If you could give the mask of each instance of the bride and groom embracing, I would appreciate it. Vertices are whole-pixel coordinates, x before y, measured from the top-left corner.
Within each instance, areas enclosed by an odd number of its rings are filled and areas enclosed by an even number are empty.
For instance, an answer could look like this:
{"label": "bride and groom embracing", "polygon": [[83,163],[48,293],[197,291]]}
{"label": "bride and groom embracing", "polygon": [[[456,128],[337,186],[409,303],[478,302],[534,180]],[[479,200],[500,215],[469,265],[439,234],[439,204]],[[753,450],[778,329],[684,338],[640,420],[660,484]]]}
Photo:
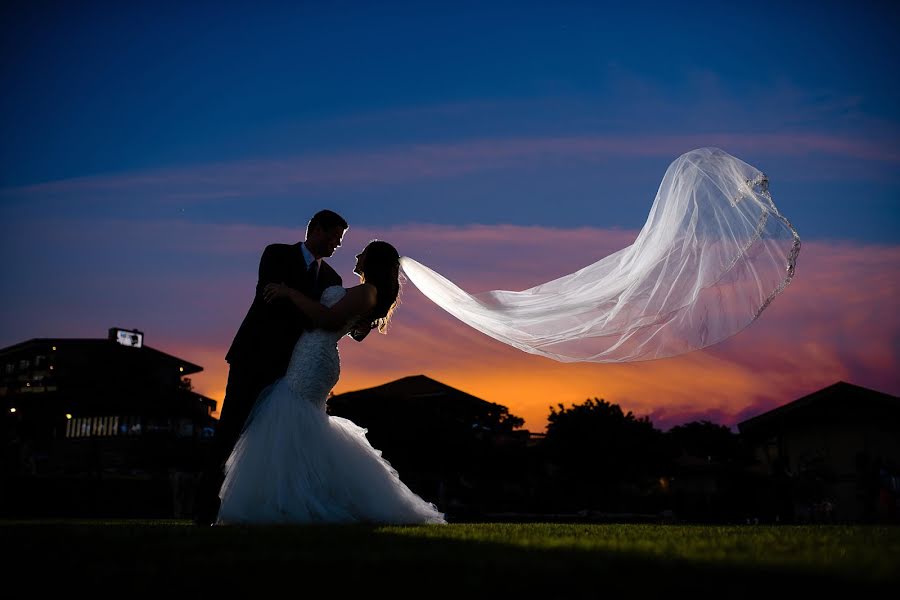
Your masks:
{"label": "bride and groom embracing", "polygon": [[365,431],[348,420],[326,415],[326,399],[339,377],[338,341],[347,334],[361,342],[374,327],[384,332],[398,296],[400,268],[423,295],[472,328],[523,351],[563,362],[630,362],[673,357],[721,342],[753,323],[793,279],[801,244],[797,231],[775,205],[764,173],[718,148],[699,148],[679,156],[667,169],[645,223],[634,243],[570,274],[522,291],[495,290],[472,294],[382,241],[372,241],[356,258],[360,285],[345,290],[339,276],[324,262],[340,245],[348,223],[333,211],[321,211],[309,222],[306,241],[297,245],[268,245],[261,260],[255,299],[227,355],[230,368],[225,401],[215,439],[215,465],[208,469],[201,485],[197,523],[308,523],[315,522],[444,523],[444,515],[409,489],[365,437]]}
{"label": "bride and groom embracing", "polygon": [[394,247],[384,241],[372,240],[358,256],[355,270],[361,284],[344,289],[341,278],[325,260],[339,248],[349,224],[335,212],[323,209],[309,221],[305,241],[294,245],[271,244],[261,257],[255,297],[226,357],[230,365],[226,394],[213,444],[212,462],[203,473],[194,519],[197,524],[380,523],[445,523],[444,515],[409,489],[395,471],[365,437],[366,430],[346,419],[326,414],[326,398],[340,377],[338,343],[345,335],[361,342],[373,328],[384,334],[399,293],[400,256]]}

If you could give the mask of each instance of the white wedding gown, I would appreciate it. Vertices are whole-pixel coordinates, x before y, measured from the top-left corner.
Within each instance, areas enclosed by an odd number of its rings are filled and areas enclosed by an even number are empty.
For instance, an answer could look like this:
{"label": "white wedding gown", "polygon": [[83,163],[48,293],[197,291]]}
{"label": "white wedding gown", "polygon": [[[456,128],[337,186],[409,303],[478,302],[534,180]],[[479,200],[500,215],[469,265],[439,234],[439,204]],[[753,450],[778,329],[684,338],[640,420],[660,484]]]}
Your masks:
{"label": "white wedding gown", "polygon": [[[366,430],[347,419],[328,415],[326,411],[327,396],[339,379],[340,365],[337,343],[353,326],[349,324],[343,331],[332,332],[318,329],[304,333],[295,346],[286,374],[261,393],[226,464],[224,482],[219,493],[221,503],[216,524],[383,523],[408,524],[445,523],[444,515],[433,505],[412,492],[400,479],[396,471],[366,439]],[[332,307],[347,291],[338,285],[324,289],[321,302]]]}

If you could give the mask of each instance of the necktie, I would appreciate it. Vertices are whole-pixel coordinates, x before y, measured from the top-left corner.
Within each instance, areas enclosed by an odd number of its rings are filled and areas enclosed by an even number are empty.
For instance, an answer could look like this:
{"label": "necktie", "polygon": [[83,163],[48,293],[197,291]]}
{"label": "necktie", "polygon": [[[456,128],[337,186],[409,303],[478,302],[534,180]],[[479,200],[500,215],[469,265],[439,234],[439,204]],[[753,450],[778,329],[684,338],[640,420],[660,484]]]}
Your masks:
{"label": "necktie", "polygon": [[318,261],[313,260],[308,268],[308,274],[309,280],[313,285],[317,282],[318,266]]}

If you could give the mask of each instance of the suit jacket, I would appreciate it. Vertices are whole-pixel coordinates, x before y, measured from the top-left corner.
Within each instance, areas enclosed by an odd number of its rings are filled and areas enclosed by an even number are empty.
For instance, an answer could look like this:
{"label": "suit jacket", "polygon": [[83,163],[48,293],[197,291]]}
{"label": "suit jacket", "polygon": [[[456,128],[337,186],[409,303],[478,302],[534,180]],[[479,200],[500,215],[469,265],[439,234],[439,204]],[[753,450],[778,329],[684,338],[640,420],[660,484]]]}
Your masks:
{"label": "suit jacket", "polygon": [[266,247],[260,261],[258,281],[254,300],[235,337],[225,359],[233,367],[248,368],[280,377],[285,373],[294,347],[303,331],[312,328],[312,323],[291,301],[282,298],[268,304],[262,296],[266,284],[283,282],[288,286],[300,291],[308,297],[318,301],[323,290],[334,285],[342,285],[341,277],[323,260],[320,264],[317,280],[313,285],[310,280],[301,248],[302,242],[294,245],[282,244],[273,244]]}

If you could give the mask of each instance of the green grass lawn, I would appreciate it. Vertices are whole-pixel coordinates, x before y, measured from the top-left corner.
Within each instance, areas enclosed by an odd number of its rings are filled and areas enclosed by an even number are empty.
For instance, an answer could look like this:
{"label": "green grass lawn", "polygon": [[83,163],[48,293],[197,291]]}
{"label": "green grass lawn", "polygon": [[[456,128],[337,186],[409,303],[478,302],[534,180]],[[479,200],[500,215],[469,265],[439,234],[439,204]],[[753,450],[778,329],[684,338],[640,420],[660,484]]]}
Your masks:
{"label": "green grass lawn", "polygon": [[194,596],[253,593],[252,598],[282,597],[284,587],[306,597],[324,585],[325,597],[367,590],[393,592],[403,596],[430,597],[506,595],[623,598],[627,596],[655,597],[682,592],[720,594],[732,597],[770,596],[787,588],[807,594],[864,593],[900,589],[900,527],[798,526],[728,526],[489,523],[410,527],[388,526],[195,527],[186,521],[0,520],[0,539],[9,558],[4,559],[5,582],[16,581],[28,590],[121,590],[123,595],[189,594]]}

